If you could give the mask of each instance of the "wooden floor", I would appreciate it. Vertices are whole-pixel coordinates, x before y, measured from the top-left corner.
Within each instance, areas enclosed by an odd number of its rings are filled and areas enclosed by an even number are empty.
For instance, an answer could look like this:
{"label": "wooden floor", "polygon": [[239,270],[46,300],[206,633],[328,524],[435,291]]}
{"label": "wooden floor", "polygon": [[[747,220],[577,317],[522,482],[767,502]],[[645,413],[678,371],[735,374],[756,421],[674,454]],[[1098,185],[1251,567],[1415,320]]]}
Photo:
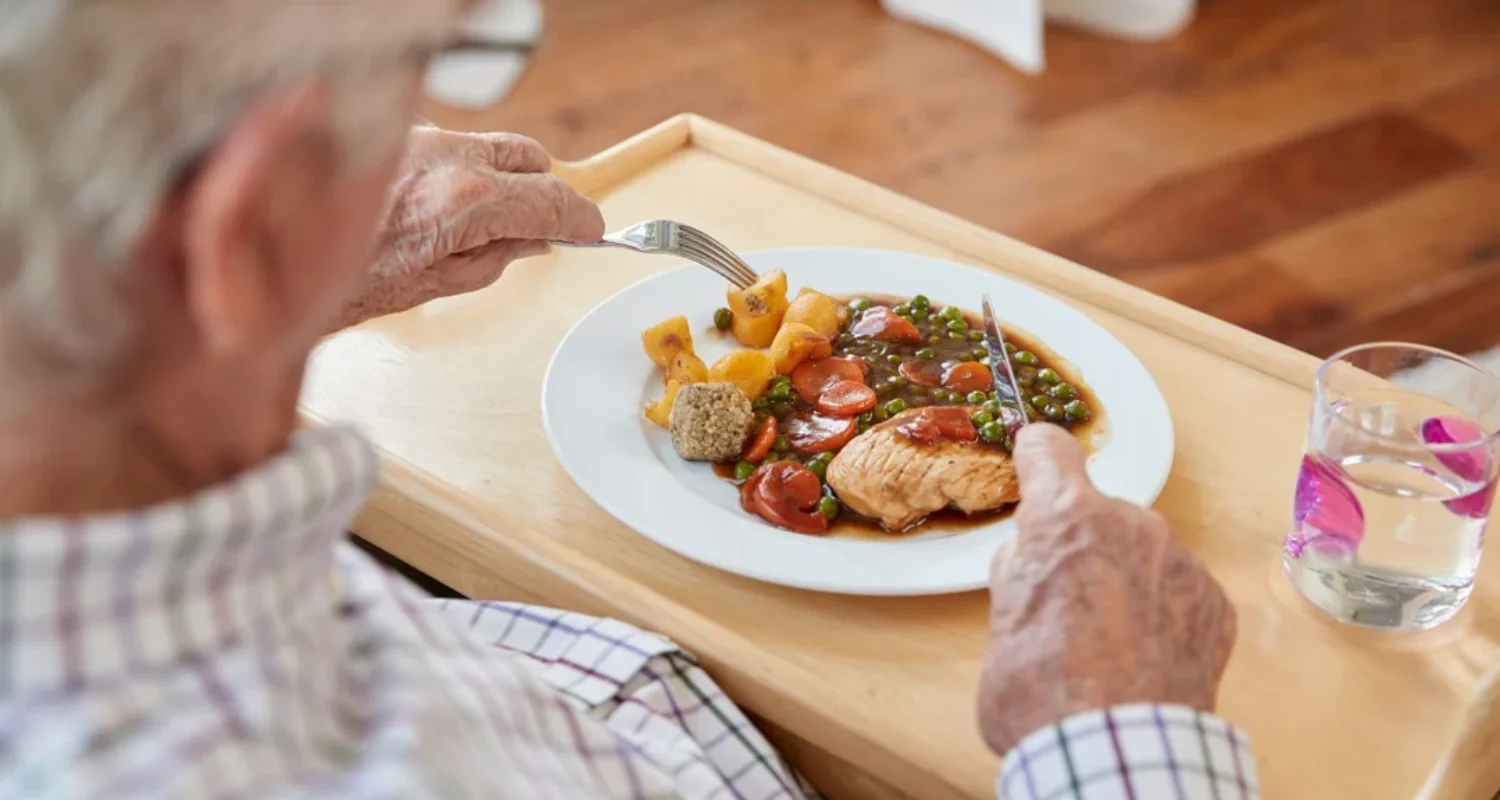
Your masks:
{"label": "wooden floor", "polygon": [[1204,0],[1194,27],[1171,42],[1130,45],[1054,28],[1048,33],[1049,70],[1031,79],[957,40],[890,20],[869,0],[546,0],[548,31],[532,69],[502,106],[482,113],[432,110],[442,123],[475,129],[508,129],[537,136],[562,158],[578,158],[680,111],[698,112],[1318,355],[1358,341],[1405,338],[1467,352],[1500,343],[1500,3],[1493,0]]}

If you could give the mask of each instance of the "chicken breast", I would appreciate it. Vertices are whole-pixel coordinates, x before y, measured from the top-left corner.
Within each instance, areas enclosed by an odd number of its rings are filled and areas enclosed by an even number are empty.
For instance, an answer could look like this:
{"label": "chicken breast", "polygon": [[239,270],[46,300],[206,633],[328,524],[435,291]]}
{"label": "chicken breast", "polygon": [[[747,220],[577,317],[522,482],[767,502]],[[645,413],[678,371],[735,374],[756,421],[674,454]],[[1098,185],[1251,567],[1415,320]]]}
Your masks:
{"label": "chicken breast", "polygon": [[826,468],[826,481],[844,503],[861,515],[880,520],[889,530],[900,531],[912,526],[934,512],[950,506],[969,514],[997,509],[1020,500],[1019,486],[1010,454],[992,445],[944,440],[920,445],[898,432],[897,428],[918,410],[908,410],[850,440]]}

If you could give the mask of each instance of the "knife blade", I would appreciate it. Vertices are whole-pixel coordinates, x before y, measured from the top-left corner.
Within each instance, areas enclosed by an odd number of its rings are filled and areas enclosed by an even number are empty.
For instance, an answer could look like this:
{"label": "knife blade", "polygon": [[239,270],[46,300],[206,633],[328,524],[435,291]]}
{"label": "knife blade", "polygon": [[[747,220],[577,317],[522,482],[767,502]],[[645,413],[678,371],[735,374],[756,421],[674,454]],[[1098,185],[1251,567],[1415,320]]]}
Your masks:
{"label": "knife blade", "polygon": [[[982,297],[981,305],[986,343],[991,355],[990,365],[997,398],[1000,402],[1004,419],[1013,436],[1016,429],[1029,423],[1029,416],[1015,377],[1011,361],[1006,350],[1003,333],[993,312],[989,296],[986,292]],[[1005,410],[1013,410],[1013,414],[1004,414]],[[1017,420],[1013,425],[1011,416]]]}

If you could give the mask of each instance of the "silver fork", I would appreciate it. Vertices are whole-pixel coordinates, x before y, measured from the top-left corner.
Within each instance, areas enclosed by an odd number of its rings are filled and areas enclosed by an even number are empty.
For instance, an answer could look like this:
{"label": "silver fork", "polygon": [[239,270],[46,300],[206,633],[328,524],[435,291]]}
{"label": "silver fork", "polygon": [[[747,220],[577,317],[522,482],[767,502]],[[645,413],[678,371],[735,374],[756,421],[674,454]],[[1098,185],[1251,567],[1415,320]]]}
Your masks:
{"label": "silver fork", "polygon": [[573,242],[552,240],[552,244],[573,247],[619,247],[643,253],[678,256],[708,268],[741,288],[748,288],[758,280],[758,274],[731,250],[707,234],[691,226],[669,220],[654,220],[635,224],[616,232],[607,234],[598,242]]}

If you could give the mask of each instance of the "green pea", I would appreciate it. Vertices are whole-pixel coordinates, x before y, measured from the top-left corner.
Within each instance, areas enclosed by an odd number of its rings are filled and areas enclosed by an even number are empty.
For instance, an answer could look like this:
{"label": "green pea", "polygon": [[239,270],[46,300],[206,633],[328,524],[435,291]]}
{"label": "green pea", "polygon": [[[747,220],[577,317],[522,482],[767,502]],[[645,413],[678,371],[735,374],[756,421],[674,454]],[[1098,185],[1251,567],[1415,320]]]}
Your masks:
{"label": "green pea", "polygon": [[714,325],[720,332],[729,330],[733,322],[733,314],[731,310],[727,308],[721,307],[714,312]]}
{"label": "green pea", "polygon": [[778,456],[776,460],[782,462],[797,464],[801,463],[796,455],[788,453],[785,453]]}
{"label": "green pea", "polygon": [[865,362],[871,365],[875,364],[877,360],[874,355],[867,355],[862,357]]}
{"label": "green pea", "polygon": [[1063,410],[1068,420],[1076,422],[1080,422],[1088,419],[1091,413],[1088,405],[1081,400],[1074,400],[1064,405]]}
{"label": "green pea", "polygon": [[773,384],[768,391],[766,396],[773,402],[788,401],[791,396],[791,387],[787,384]]}
{"label": "green pea", "polygon": [[927,340],[929,344],[938,344],[942,342],[944,338],[942,335],[936,334],[928,336]]}
{"label": "green pea", "polygon": [[777,375],[772,378],[769,385],[772,386],[785,386],[790,387],[792,382],[790,377],[785,375]]}
{"label": "green pea", "polygon": [[839,334],[838,338],[838,342],[843,345],[849,345],[855,343],[855,337],[847,331],[846,331]]}
{"label": "green pea", "polygon": [[978,405],[984,403],[988,399],[988,395],[984,392],[980,391],[969,392],[966,398],[967,402],[971,404]]}
{"label": "green pea", "polygon": [[920,360],[929,360],[936,357],[936,352],[931,348],[922,348],[915,351],[914,356]]}
{"label": "green pea", "polygon": [[913,407],[923,407],[929,404],[929,399],[923,395],[914,395],[910,397],[910,405]]}
{"label": "green pea", "polygon": [[1061,383],[1061,376],[1054,370],[1050,368],[1045,368],[1040,370],[1037,374],[1038,379],[1047,384],[1055,385]]}
{"label": "green pea", "polygon": [[1001,413],[1001,406],[999,402],[994,400],[989,400],[982,405],[980,409],[994,417],[998,417]]}
{"label": "green pea", "polygon": [[910,306],[903,304],[901,304],[894,307],[892,310],[895,314],[905,317],[909,316],[912,312]]}
{"label": "green pea", "polygon": [[987,424],[994,422],[994,416],[986,411],[982,410],[974,412],[971,416],[971,420],[976,427],[982,427]]}
{"label": "green pea", "polygon": [[1016,363],[1032,367],[1034,367],[1040,362],[1036,355],[1028,351],[1019,351],[1013,355],[1013,359]]}
{"label": "green pea", "polygon": [[858,422],[858,433],[863,433],[869,430],[872,425],[866,422]]}
{"label": "green pea", "polygon": [[889,419],[890,415],[887,410],[885,405],[879,405],[871,412],[875,421],[883,422]]}
{"label": "green pea", "polygon": [[963,313],[961,309],[956,306],[948,306],[943,308],[939,315],[942,319],[950,321],[957,321],[962,319]]}
{"label": "green pea", "polygon": [[1043,409],[1050,404],[1051,399],[1045,395],[1035,395],[1030,398],[1030,403],[1034,408]]}
{"label": "green pea", "polygon": [[913,309],[925,311],[930,308],[930,300],[924,295],[918,294],[912,298],[909,302]]}
{"label": "green pea", "polygon": [[949,331],[947,334],[947,338],[951,340],[958,340],[962,341],[966,338],[964,333],[959,331]]}
{"label": "green pea", "polygon": [[943,399],[947,399],[948,395],[947,389],[942,387],[937,387],[929,390],[933,397],[941,400]]}
{"label": "green pea", "polygon": [[858,416],[858,421],[861,423],[868,424],[872,422],[873,418],[873,412],[864,412]]}
{"label": "green pea", "polygon": [[767,397],[762,396],[752,402],[752,408],[758,411],[767,409],[771,403]]}
{"label": "green pea", "polygon": [[741,481],[747,480],[757,467],[757,465],[748,461],[741,460],[736,464],[734,472],[735,479]]}
{"label": "green pea", "polygon": [[1013,354],[1017,352],[1017,349],[1015,345],[1008,342],[1004,342],[1004,348],[1007,354]]}
{"label": "green pea", "polygon": [[988,347],[980,346],[973,349],[972,352],[975,359],[986,359],[989,355]]}
{"label": "green pea", "polygon": [[898,375],[891,379],[891,385],[897,388],[904,388],[908,386],[909,382],[907,378]]}
{"label": "green pea", "polygon": [[819,500],[818,507],[818,511],[830,519],[836,519],[840,511],[840,505],[834,498],[825,496]]}
{"label": "green pea", "polygon": [[856,313],[865,311],[871,307],[871,303],[868,299],[858,298],[849,303],[849,308]]}
{"label": "green pea", "polygon": [[968,332],[969,341],[980,342],[984,340],[985,336],[983,332],[978,330],[972,330]]}
{"label": "green pea", "polygon": [[901,398],[895,398],[886,402],[883,407],[888,416],[894,416],[902,412],[907,409],[907,402]]}
{"label": "green pea", "polygon": [[825,451],[814,456],[809,462],[817,461],[825,465],[830,464],[836,453]]}
{"label": "green pea", "polygon": [[984,441],[991,443],[1002,443],[1006,437],[1006,430],[1004,424],[992,420],[988,423],[980,427],[979,434]]}
{"label": "green pea", "polygon": [[813,459],[808,461],[805,465],[808,470],[812,472],[821,480],[825,479],[827,466],[826,463]]}
{"label": "green pea", "polygon": [[947,323],[947,327],[950,331],[962,333],[968,330],[968,325],[964,320],[960,319],[951,320]]}
{"label": "green pea", "polygon": [[1049,420],[1054,421],[1061,420],[1064,416],[1064,412],[1062,408],[1055,404],[1047,404],[1042,410],[1043,415]]}
{"label": "green pea", "polygon": [[1051,397],[1062,400],[1074,400],[1078,395],[1076,388],[1068,383],[1062,383],[1053,387],[1050,391]]}
{"label": "green pea", "polygon": [[786,451],[788,447],[788,442],[784,436],[778,436],[773,440],[772,451],[780,453]]}
{"label": "green pea", "polygon": [[886,356],[886,362],[893,364],[898,364],[902,363],[903,359],[901,355],[895,354],[890,354]]}

